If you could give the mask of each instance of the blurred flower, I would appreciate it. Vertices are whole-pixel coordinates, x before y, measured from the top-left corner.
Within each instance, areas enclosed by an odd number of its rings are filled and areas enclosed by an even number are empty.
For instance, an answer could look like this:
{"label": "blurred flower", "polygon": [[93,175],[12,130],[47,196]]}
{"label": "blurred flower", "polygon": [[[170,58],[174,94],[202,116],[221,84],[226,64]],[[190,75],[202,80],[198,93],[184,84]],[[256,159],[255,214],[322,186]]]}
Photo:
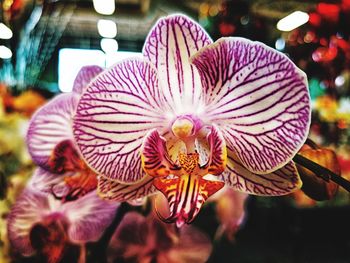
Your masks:
{"label": "blurred flower", "polygon": [[34,91],[28,90],[30,91],[25,91],[18,96],[13,99],[13,110],[17,112],[22,113],[26,116],[29,117],[41,106],[46,102],[46,99],[38,93]]}
{"label": "blurred flower", "polygon": [[314,51],[312,55],[312,59],[316,62],[328,62],[333,61],[336,57],[338,53],[338,51],[336,47],[319,47]]}
{"label": "blurred flower", "polygon": [[239,229],[244,220],[245,216],[245,202],[248,196],[248,194],[235,191],[229,187],[225,187],[216,199],[216,214],[220,224],[216,233],[216,238],[220,238],[224,235],[228,240],[233,241],[236,233]]}
{"label": "blurred flower", "polygon": [[301,190],[298,190],[294,192],[290,195],[292,196],[295,203],[297,207],[303,208],[312,207],[316,205],[317,204],[316,200],[315,200],[311,198],[307,195]]}
{"label": "blurred flower", "polygon": [[0,117],[3,117],[4,113],[6,112],[8,108],[10,108],[13,103],[13,97],[10,92],[7,86],[4,84],[0,82],[0,104],[1,108],[0,109]]}
{"label": "blurred flower", "polygon": [[339,149],[338,150],[338,160],[341,168],[342,176],[350,180],[350,146],[348,145],[344,145]]}
{"label": "blurred flower", "polygon": [[54,192],[52,193],[64,200],[72,200],[84,195],[97,188],[97,181],[96,174],[91,171],[86,165],[75,148],[71,125],[73,115],[76,109],[80,94],[86,87],[91,79],[101,72],[102,68],[95,66],[86,66],[80,70],[74,82],[73,88],[73,92],[58,95],[38,110],[33,116],[30,122],[27,137],[27,143],[29,152],[35,163],[49,173],[40,173],[49,177],[54,176],[60,177],[59,174],[63,174],[64,178],[59,180],[60,184],[59,187],[52,186],[52,191],[60,187],[60,195]]}
{"label": "blurred flower", "polygon": [[[4,157],[10,155],[14,156],[17,160],[23,164],[27,164],[31,163],[30,157],[26,149],[23,137],[23,133],[27,128],[28,124],[28,120],[22,116],[18,114],[7,114],[3,116],[0,116],[0,156]],[[3,163],[0,165],[7,165],[9,164]]]}
{"label": "blurred flower", "polygon": [[326,96],[321,96],[316,99],[315,105],[315,109],[320,112],[320,117],[325,121],[329,122],[333,122],[336,121],[336,112],[338,108],[338,104],[336,100],[328,95],[324,95]]}
{"label": "blurred flower", "polygon": [[[67,201],[76,199],[96,189],[97,185],[97,174],[89,168],[78,151],[73,137],[72,124],[73,116],[77,108],[78,102],[81,94],[87,86],[90,80],[103,70],[97,66],[86,66],[80,70],[74,82],[73,92],[58,95],[38,110],[33,116],[30,122],[26,140],[29,152],[33,159],[33,161],[46,172],[40,171],[41,174],[49,177],[56,176],[57,178],[64,177],[59,180],[59,186],[51,185],[51,191],[55,196]],[[138,184],[132,185],[128,185],[114,182],[114,186],[119,189],[122,194],[127,194],[139,188]],[[52,183],[56,181],[50,179]],[[45,180],[43,178],[43,185]]]}
{"label": "blurred flower", "polygon": [[[174,222],[179,226],[193,221],[208,197],[226,185],[240,191],[252,194],[270,196],[287,194],[300,187],[301,182],[292,159],[306,139],[310,122],[310,100],[305,73],[298,68],[284,55],[261,43],[234,37],[221,38],[214,43],[200,25],[183,15],[174,15],[160,19],[151,30],[145,42],[143,50],[144,59],[129,59],[115,65],[97,76],[90,84],[79,100],[73,123],[74,136],[80,151],[88,165],[99,174],[99,191],[103,197],[120,201],[135,199],[154,192],[154,187],[167,197],[171,214],[163,221]],[[139,186],[123,194],[120,185],[115,186],[116,182]],[[208,174],[216,176],[215,180],[205,178]]]}
{"label": "blurred flower", "polygon": [[79,95],[92,77],[99,73],[102,69],[93,65],[82,69],[79,73],[73,87],[73,92],[68,94],[61,94],[38,110],[31,120],[27,136],[27,142],[30,153],[34,161],[39,167],[34,173],[26,188],[11,209],[8,219],[8,236],[14,251],[25,256],[32,255],[36,250],[38,257],[43,257],[46,262],[72,261],[62,257],[75,244],[81,245],[86,242],[97,241],[101,236],[104,230],[111,222],[114,217],[118,203],[111,204],[99,198],[95,191],[97,184],[96,175],[86,165],[75,148],[71,128],[72,114],[75,110]]}
{"label": "blurred flower", "polygon": [[[297,167],[303,183],[303,185],[301,189],[306,195],[315,200],[320,201],[332,199],[336,195],[339,186],[335,182],[321,178],[322,174],[316,174],[303,166],[297,165]],[[308,145],[304,145],[299,152],[299,154],[320,165],[330,170],[336,174],[340,176],[340,166],[336,155],[334,151],[330,149],[322,148],[313,148]]]}
{"label": "blurred flower", "polygon": [[155,262],[178,263],[197,263],[206,262],[211,252],[212,247],[208,237],[192,226],[185,226],[178,230],[160,221],[151,214],[145,217],[135,212],[129,212],[124,217],[114,234],[110,242],[107,253],[109,258],[108,263],[123,261],[121,262],[150,263]]}
{"label": "blurred flower", "polygon": [[45,103],[46,99],[41,95],[37,92],[32,90],[28,90],[23,92],[18,96],[13,96],[6,86],[0,84],[0,104],[2,108],[3,106],[3,111],[10,112],[15,112],[20,113],[27,117],[29,117],[41,106]]}
{"label": "blurred flower", "polygon": [[8,217],[8,236],[14,251],[25,256],[30,256],[36,251],[38,255],[44,257],[45,261],[50,263],[59,262],[69,244],[82,244],[92,241],[97,241],[101,236],[105,228],[110,224],[114,217],[118,204],[108,204],[97,196],[95,192],[90,193],[81,198],[71,202],[62,202],[56,199],[50,194],[37,191],[29,186],[22,193],[12,208]]}
{"label": "blurred flower", "polygon": [[10,252],[10,247],[9,242],[7,236],[7,220],[6,222],[7,215],[9,211],[9,207],[8,202],[4,201],[6,200],[1,200],[0,203],[0,241],[1,239],[0,246],[0,262],[5,263],[10,262],[10,255],[9,250]]}

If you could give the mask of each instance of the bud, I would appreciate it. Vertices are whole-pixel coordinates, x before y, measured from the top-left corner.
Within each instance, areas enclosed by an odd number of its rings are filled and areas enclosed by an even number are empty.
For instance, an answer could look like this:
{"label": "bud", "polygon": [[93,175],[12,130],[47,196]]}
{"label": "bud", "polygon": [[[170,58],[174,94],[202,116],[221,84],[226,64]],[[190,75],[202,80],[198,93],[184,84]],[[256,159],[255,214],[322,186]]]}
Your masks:
{"label": "bud", "polygon": [[[327,181],[319,176],[327,176],[320,174],[316,175],[315,173],[306,168],[302,166],[297,164],[297,168],[303,183],[301,190],[307,195],[311,198],[318,201],[328,200],[333,198],[336,194],[338,190],[338,185],[332,181]],[[305,144],[299,152],[299,154],[308,159],[330,170],[340,176],[340,166],[336,156],[335,152],[329,149],[321,148],[316,149],[311,147]]]}

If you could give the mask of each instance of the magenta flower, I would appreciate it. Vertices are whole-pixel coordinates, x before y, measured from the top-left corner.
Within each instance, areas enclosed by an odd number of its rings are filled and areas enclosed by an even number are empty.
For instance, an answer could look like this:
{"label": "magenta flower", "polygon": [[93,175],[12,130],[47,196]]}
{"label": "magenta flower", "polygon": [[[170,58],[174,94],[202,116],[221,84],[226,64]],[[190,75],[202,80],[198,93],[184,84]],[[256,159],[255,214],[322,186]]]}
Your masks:
{"label": "magenta flower", "polygon": [[234,240],[236,233],[240,228],[244,221],[245,217],[245,203],[247,199],[248,195],[247,194],[236,191],[229,187],[225,187],[218,195],[214,197],[217,218],[220,224],[216,232],[215,238],[218,239],[224,236],[229,240],[232,241]]}
{"label": "magenta flower", "polygon": [[[90,169],[82,158],[75,144],[72,128],[72,119],[75,112],[81,94],[91,80],[103,70],[97,66],[88,66],[82,68],[76,77],[73,88],[73,92],[58,95],[37,111],[31,119],[27,135],[27,142],[28,148],[34,162],[44,170],[39,170],[41,187],[52,193],[58,198],[69,201],[81,197],[97,188],[97,178],[98,174]],[[125,191],[129,191],[138,185],[132,185],[125,187],[122,185]]]}
{"label": "magenta flower", "polygon": [[129,212],[124,217],[111,239],[108,249],[109,262],[118,262],[122,260],[124,262],[134,262],[145,263],[156,262],[179,263],[187,263],[191,262],[196,263],[206,262],[211,254],[212,246],[208,237],[192,226],[187,226],[182,228],[178,231],[166,225],[151,214],[145,217],[135,212]]}
{"label": "magenta flower", "polygon": [[73,92],[59,95],[38,110],[31,119],[27,135],[27,143],[29,152],[34,162],[40,167],[49,172],[47,173],[40,173],[48,176],[48,180],[52,183],[51,177],[60,174],[64,174],[64,180],[60,178],[61,188],[65,187],[65,195],[60,197],[68,200],[77,198],[96,188],[97,184],[96,174],[91,171],[82,160],[75,146],[71,125],[73,115],[76,109],[80,94],[89,82],[93,78],[102,71],[102,68],[95,66],[88,66],[82,68],[76,77],[73,88]]}
{"label": "magenta flower", "polygon": [[11,210],[8,221],[8,230],[10,242],[15,250],[25,256],[31,255],[35,251],[40,255],[44,256],[47,262],[59,262],[69,244],[83,244],[87,242],[98,240],[107,226],[111,223],[120,203],[109,203],[101,199],[94,190],[97,186],[97,175],[86,166],[76,148],[73,138],[71,125],[72,117],[77,105],[79,94],[91,79],[97,74],[103,70],[99,67],[91,66],[82,69],[77,76],[72,93],[62,94],[58,96],[38,110],[31,120],[27,138],[28,147],[34,161],[39,167],[34,173],[26,188],[20,196]]}
{"label": "magenta flower", "polygon": [[46,257],[47,262],[58,262],[63,255],[66,244],[83,244],[87,242],[96,241],[100,238],[104,230],[113,220],[118,204],[108,204],[99,198],[94,191],[74,201],[62,203],[62,201],[55,198],[50,194],[34,190],[30,185],[22,193],[12,208],[8,218],[8,234],[11,244],[15,251],[25,256],[29,256],[36,252]]}
{"label": "magenta flower", "polygon": [[[132,59],[121,62],[99,74],[89,85],[80,98],[73,124],[74,137],[82,155],[91,168],[99,174],[99,191],[102,197],[121,201],[139,198],[153,192],[155,187],[167,197],[171,213],[165,221],[176,222],[178,226],[193,220],[208,197],[226,185],[236,190],[259,195],[284,195],[300,187],[301,182],[292,159],[307,138],[310,121],[310,103],[306,75],[284,55],[260,43],[234,37],[222,38],[214,43],[203,29],[193,21],[183,15],[173,15],[159,20],[148,35],[143,50],[144,60]],[[135,185],[134,189],[125,190],[121,184]]]}

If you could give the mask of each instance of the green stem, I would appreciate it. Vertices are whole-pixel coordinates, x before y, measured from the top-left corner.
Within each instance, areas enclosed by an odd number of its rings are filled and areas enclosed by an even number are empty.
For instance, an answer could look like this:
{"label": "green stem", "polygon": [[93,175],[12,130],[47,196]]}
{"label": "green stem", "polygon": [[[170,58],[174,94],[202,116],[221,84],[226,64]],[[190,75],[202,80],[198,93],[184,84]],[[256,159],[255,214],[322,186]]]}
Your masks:
{"label": "green stem", "polygon": [[316,175],[328,182],[330,180],[336,183],[342,187],[349,192],[350,192],[350,182],[344,178],[340,176],[328,169],[306,158],[299,154],[296,154],[293,159],[296,163],[302,166],[303,166],[311,171]]}

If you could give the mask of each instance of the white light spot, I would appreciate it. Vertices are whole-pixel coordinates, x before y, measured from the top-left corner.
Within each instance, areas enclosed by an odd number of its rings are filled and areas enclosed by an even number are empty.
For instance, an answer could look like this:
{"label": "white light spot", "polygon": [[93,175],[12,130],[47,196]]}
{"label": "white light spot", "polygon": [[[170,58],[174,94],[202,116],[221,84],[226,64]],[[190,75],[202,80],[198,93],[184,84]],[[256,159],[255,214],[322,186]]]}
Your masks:
{"label": "white light spot", "polygon": [[307,13],[300,11],[296,11],[283,18],[277,23],[277,29],[281,31],[290,31],[308,22],[309,18],[309,16]]}
{"label": "white light spot", "polygon": [[249,16],[242,16],[240,19],[240,23],[243,25],[247,25],[248,24],[250,20]]}
{"label": "white light spot", "polygon": [[341,114],[350,114],[350,99],[348,98],[341,98],[339,102],[339,107],[337,111],[337,112]]}
{"label": "white light spot", "polygon": [[96,12],[101,14],[104,15],[110,15],[114,13],[115,9],[115,0],[93,0],[93,5]]}
{"label": "white light spot", "polygon": [[8,39],[12,38],[13,34],[10,28],[8,28],[5,24],[1,23],[0,24],[0,39]]}
{"label": "white light spot", "polygon": [[100,43],[101,47],[101,48],[106,54],[111,53],[116,53],[118,49],[118,43],[115,39],[103,38]]}
{"label": "white light spot", "polygon": [[282,38],[280,38],[276,40],[275,44],[275,48],[280,51],[284,50],[285,46],[285,40]]}
{"label": "white light spot", "polygon": [[1,45],[0,48],[0,58],[4,59],[8,59],[12,57],[12,52],[8,47]]}
{"label": "white light spot", "polygon": [[108,38],[112,38],[116,37],[117,33],[117,26],[115,22],[111,20],[101,19],[99,21],[98,19],[97,25],[98,33],[103,37]]}
{"label": "white light spot", "polygon": [[335,80],[335,85],[338,87],[343,86],[345,82],[345,78],[344,77],[340,75],[341,76],[337,76]]}
{"label": "white light spot", "polygon": [[80,69],[84,66],[93,65],[97,65],[104,68],[105,64],[105,54],[100,50],[75,49],[64,48],[59,50],[58,76],[58,81],[59,89],[63,92],[68,92],[72,91],[74,81]]}

